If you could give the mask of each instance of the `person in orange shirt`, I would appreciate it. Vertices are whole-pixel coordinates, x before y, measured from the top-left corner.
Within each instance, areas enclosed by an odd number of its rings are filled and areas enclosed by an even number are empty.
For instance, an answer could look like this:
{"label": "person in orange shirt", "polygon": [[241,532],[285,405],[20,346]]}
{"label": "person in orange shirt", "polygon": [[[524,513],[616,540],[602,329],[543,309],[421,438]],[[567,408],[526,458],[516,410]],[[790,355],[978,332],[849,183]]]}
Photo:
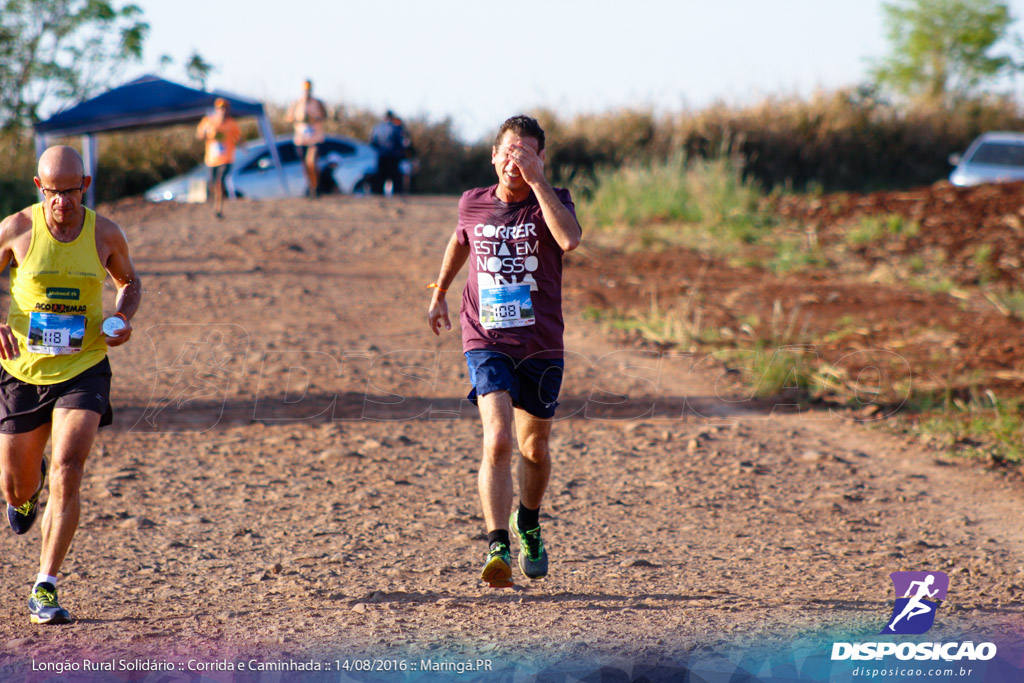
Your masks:
{"label": "person in orange shirt", "polygon": [[293,140],[299,157],[303,162],[308,184],[308,197],[313,198],[318,196],[318,177],[316,165],[319,145],[324,141],[324,121],[327,117],[325,105],[318,99],[312,96],[312,84],[309,79],[303,82],[303,95],[291,105],[286,115],[286,120],[294,124],[294,135]]}
{"label": "person in orange shirt", "polygon": [[225,191],[225,178],[234,160],[236,147],[241,137],[241,131],[234,119],[229,116],[229,104],[224,98],[218,98],[215,102],[214,112],[201,120],[197,129],[197,138],[205,140],[206,145],[204,161],[210,169],[209,184],[213,192],[215,203],[215,216],[222,219],[222,204]]}

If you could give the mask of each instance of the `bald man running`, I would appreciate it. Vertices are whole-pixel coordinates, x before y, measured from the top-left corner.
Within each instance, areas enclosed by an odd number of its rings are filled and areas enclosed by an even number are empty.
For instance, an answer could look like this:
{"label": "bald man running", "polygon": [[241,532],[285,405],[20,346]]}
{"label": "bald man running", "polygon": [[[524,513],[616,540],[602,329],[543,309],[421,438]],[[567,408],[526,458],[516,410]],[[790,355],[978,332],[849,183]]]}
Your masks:
{"label": "bald man running", "polygon": [[[42,521],[39,573],[28,601],[32,624],[70,623],[71,617],[57,602],[57,576],[78,525],[80,512],[80,488],[84,467],[98,428],[111,423],[110,390],[111,373],[106,347],[123,345],[132,335],[131,319],[141,302],[140,282],[132,262],[124,233],[117,224],[82,205],[82,196],[91,183],[78,153],[67,146],[49,147],[40,158],[35,183],[44,200],[0,221],[0,271],[10,263],[10,303],[7,323],[0,323],[0,487],[6,500],[9,525],[16,534],[27,533],[37,517],[39,497],[47,479],[48,465],[43,454],[48,440],[52,439],[49,496]],[[108,273],[116,287],[116,315],[124,325],[109,335],[102,333],[103,315],[102,289]]]}

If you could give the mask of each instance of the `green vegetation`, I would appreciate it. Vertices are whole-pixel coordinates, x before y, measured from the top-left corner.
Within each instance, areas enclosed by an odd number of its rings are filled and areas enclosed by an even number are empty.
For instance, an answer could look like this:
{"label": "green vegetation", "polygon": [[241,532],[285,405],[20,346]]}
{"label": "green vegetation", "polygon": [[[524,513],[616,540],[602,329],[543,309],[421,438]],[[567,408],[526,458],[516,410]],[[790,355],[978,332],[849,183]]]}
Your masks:
{"label": "green vegetation", "polygon": [[[141,59],[149,26],[140,7],[134,4],[104,0],[0,0],[0,216],[5,216],[37,199],[32,181],[35,170],[35,151],[30,128],[42,118],[45,110],[72,104],[122,81],[124,67]],[[100,166],[104,181],[98,185],[100,201],[137,194],[149,186],[191,167],[201,157],[192,136],[159,131],[135,135],[102,136]],[[182,65],[189,81],[202,88],[214,67],[195,52]],[[174,63],[174,58],[164,54],[159,60],[165,69]],[[77,146],[79,139],[66,141]]]}
{"label": "green vegetation", "polygon": [[677,155],[665,163],[644,162],[597,170],[594,185],[579,192],[579,214],[587,216],[587,226],[619,236],[635,235],[643,248],[650,248],[658,245],[682,245],[706,251],[729,252],[735,243],[754,244],[770,231],[775,218],[759,209],[762,196],[755,183],[743,177],[739,162],[729,157],[689,160]]}
{"label": "green vegetation", "polygon": [[995,249],[991,244],[983,243],[976,247],[975,251],[972,258],[975,267],[979,275],[979,281],[983,284],[997,280],[999,276],[999,272],[994,260]]}
{"label": "green vegetation", "polygon": [[616,169],[608,168],[596,171],[595,186],[590,198],[581,203],[580,211],[597,226],[619,225],[633,228],[641,224],[671,222],[699,222],[703,213],[695,203],[690,185],[687,181],[686,161],[682,156],[677,156],[663,164],[638,163]]}
{"label": "green vegetation", "polygon": [[818,246],[809,242],[805,235],[795,236],[777,232],[770,237],[772,255],[765,260],[762,265],[774,273],[781,274],[803,270],[810,268],[825,267],[828,263],[828,258]]}
{"label": "green vegetation", "polygon": [[[910,379],[891,382],[886,378],[902,360],[894,354],[876,354],[865,369],[853,369],[830,361],[819,353],[819,341],[802,325],[799,307],[786,313],[777,300],[766,331],[757,333],[761,321],[753,317],[740,323],[738,330],[712,328],[705,323],[701,296],[694,293],[663,308],[654,296],[646,310],[630,314],[593,308],[584,311],[584,318],[601,322],[610,329],[628,332],[660,344],[672,343],[712,356],[736,378],[737,390],[759,398],[785,397],[805,404],[823,400],[857,409],[873,404],[884,407],[887,415],[899,406],[898,424],[955,456],[978,458],[991,462],[1024,462],[1024,399],[1000,399],[991,391],[972,388],[962,397],[952,390],[916,389]],[[852,316],[843,317],[833,332],[820,338],[826,343],[858,333],[863,324]],[[965,378],[963,383],[979,386],[978,379]]]}
{"label": "green vegetation", "polygon": [[53,98],[63,101],[73,101],[96,90],[100,85],[108,83],[122,65],[141,58],[144,40],[150,26],[142,20],[142,10],[133,4],[118,8],[115,3],[98,0],[5,0],[0,11],[0,130],[15,131],[39,121],[38,109],[43,102]]}
{"label": "green vegetation", "polygon": [[920,231],[920,224],[916,221],[909,221],[899,214],[891,214],[884,216],[866,216],[860,219],[857,225],[847,233],[846,242],[852,246],[857,246],[876,243],[891,237],[902,237],[907,238],[916,236]]}
{"label": "green vegetation", "polygon": [[[554,184],[571,187],[578,202],[589,201],[607,216],[607,221],[649,229],[679,220],[719,221],[722,229],[737,233],[752,243],[762,238],[765,227],[750,208],[759,192],[807,191],[813,194],[842,190],[859,191],[929,184],[949,173],[948,154],[964,149],[983,130],[1024,128],[1024,113],[1011,100],[986,98],[961,102],[954,107],[889,105],[860,90],[842,90],[802,99],[771,99],[745,108],[712,107],[701,111],[659,115],[648,111],[630,110],[560,119],[549,112],[535,112],[549,134],[548,169]],[[410,117],[406,121],[421,167],[413,182],[413,192],[457,194],[469,187],[493,182],[489,140],[469,145],[456,137],[452,121]],[[122,136],[99,136],[101,178],[116,181],[97,183],[99,201],[115,200],[178,173],[187,159],[199,163],[203,148],[188,135],[159,129],[127,136],[123,143],[138,149],[130,163],[110,152]],[[0,190],[25,183],[23,154],[33,155],[31,137],[25,129],[0,135]],[[329,104],[328,132],[366,140],[379,112]],[[654,188],[637,201],[649,207],[638,211],[606,188],[602,199],[590,196],[613,181],[632,192],[637,187]],[[284,106],[267,104],[274,130],[285,133]],[[0,197],[1,209],[19,205],[5,191]],[[780,258],[781,269],[798,266],[800,259]],[[691,178],[682,179],[673,170],[684,166]],[[685,183],[687,191],[676,195],[670,190]],[[654,223],[645,223],[637,213],[654,216]],[[615,177],[620,169],[631,169],[627,176]],[[78,138],[66,141],[77,147]]]}
{"label": "green vegetation", "polygon": [[694,293],[667,307],[660,306],[656,296],[652,295],[649,308],[642,313],[630,314],[602,309],[589,308],[583,312],[583,318],[600,322],[614,330],[636,333],[646,339],[659,343],[672,343],[686,346],[692,343],[705,344],[714,343],[717,339],[714,333],[704,328],[699,293]]}
{"label": "green vegetation", "polygon": [[[798,306],[785,313],[779,300],[774,303],[772,316],[766,333],[759,337],[752,327],[746,327],[746,339],[728,349],[715,352],[722,358],[737,363],[741,369],[740,380],[755,396],[765,398],[787,393],[802,401],[826,400],[855,407],[875,402],[886,403],[899,402],[902,397],[893,386],[887,388],[880,373],[886,372],[886,365],[897,360],[893,358],[886,359],[884,353],[872,359],[872,372],[859,371],[855,374],[841,362],[836,362],[820,355],[820,343],[807,328]],[[855,327],[855,320],[847,318],[848,326]]]}
{"label": "green vegetation", "polygon": [[925,393],[913,395],[910,414],[925,414],[923,418],[913,420],[912,428],[922,435],[935,439],[950,453],[971,457],[977,457],[992,461],[1024,462],[1024,441],[1020,438],[1024,430],[1024,403],[1020,400],[1002,400],[990,391],[971,390],[965,398],[957,397],[948,391],[941,394]]}
{"label": "green vegetation", "polygon": [[1014,289],[1009,290],[999,291],[992,293],[986,293],[986,297],[998,311],[1007,316],[1013,316],[1019,318],[1024,318],[1024,291]]}
{"label": "green vegetation", "polygon": [[903,94],[939,103],[946,103],[965,99],[1001,76],[1020,70],[1022,66],[1005,54],[994,54],[995,48],[1012,46],[1019,53],[1020,47],[1019,38],[1009,32],[1013,19],[1006,3],[993,0],[901,0],[895,3],[883,3],[891,54],[872,69],[876,83]]}
{"label": "green vegetation", "polygon": [[[140,60],[149,26],[140,7],[134,4],[101,0],[0,0],[0,132],[17,134],[41,120],[41,108],[56,108],[79,101],[119,82],[126,65]],[[191,83],[202,89],[214,67],[194,51],[183,64],[183,72]],[[169,55],[162,55],[159,61],[164,69],[176,61]],[[16,135],[4,142],[21,142],[20,137]]]}

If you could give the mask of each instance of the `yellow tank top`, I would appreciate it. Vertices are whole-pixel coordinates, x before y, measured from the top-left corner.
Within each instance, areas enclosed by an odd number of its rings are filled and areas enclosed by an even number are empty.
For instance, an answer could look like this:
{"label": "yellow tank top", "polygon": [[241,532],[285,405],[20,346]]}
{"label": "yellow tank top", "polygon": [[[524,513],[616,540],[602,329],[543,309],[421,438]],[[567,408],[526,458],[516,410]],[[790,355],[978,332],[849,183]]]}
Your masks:
{"label": "yellow tank top", "polygon": [[96,249],[95,212],[87,208],[82,231],[76,239],[67,243],[60,242],[52,236],[46,224],[42,204],[32,206],[31,243],[24,262],[10,268],[10,302],[8,322],[19,342],[20,357],[0,361],[7,372],[22,381],[34,384],[53,384],[73,378],[104,359],[107,347],[101,331],[103,315],[102,289],[106,274]]}

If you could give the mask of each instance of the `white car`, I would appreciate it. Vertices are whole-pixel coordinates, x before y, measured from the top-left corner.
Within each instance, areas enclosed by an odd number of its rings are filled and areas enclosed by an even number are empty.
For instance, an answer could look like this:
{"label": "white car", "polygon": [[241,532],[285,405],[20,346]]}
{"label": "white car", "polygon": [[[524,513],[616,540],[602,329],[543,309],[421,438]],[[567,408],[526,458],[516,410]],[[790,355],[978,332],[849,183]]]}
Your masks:
{"label": "white car", "polygon": [[[226,180],[229,188],[233,184],[237,196],[252,199],[265,199],[306,196],[308,183],[291,137],[280,137],[276,142],[287,184],[287,193],[281,185],[279,173],[275,168],[267,145],[261,141],[253,141],[239,147],[234,162]],[[377,170],[379,153],[367,144],[350,139],[328,136],[321,145],[318,160],[319,188],[322,193],[339,192],[347,194],[368,192],[371,180]],[[186,202],[196,198],[196,187],[204,188],[210,172],[204,163],[188,172],[158,184],[145,192],[145,199],[155,202],[170,201]],[[199,201],[206,197],[204,191],[199,194]]]}
{"label": "white car", "polygon": [[956,167],[950,176],[950,183],[959,186],[968,186],[986,183],[1022,181],[1024,177],[1024,134],[1009,132],[990,132],[982,135],[972,142],[963,156],[954,154],[948,160]]}

